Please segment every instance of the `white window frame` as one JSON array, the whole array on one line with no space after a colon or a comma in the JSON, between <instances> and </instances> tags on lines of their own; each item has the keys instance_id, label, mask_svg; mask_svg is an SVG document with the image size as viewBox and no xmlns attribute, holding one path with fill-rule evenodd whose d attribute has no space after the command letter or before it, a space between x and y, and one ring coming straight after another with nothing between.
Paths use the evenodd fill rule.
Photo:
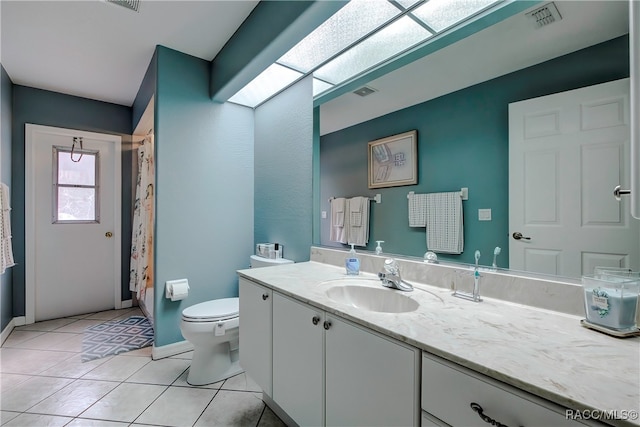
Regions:
<instances>
[{"instance_id":1,"label":"white window frame","mask_svg":"<svg viewBox=\"0 0 640 427\"><path fill-rule=\"evenodd\" d=\"M52 200L52 224L91 224L100 223L100 193L99 184L100 154L99 150L95 150L79 149L73 148L73 154L78 156L85 155L91 155L95 156L95 172L94 185L62 184L58 183L58 173L59 155L63 153L70 155L72 154L72 148L63 146L53 146L52 161L53 159ZM94 204L94 211L95 213L94 220L62 220L58 218L58 193L59 188L87 188L95 190Z\"/></svg>"}]
</instances>

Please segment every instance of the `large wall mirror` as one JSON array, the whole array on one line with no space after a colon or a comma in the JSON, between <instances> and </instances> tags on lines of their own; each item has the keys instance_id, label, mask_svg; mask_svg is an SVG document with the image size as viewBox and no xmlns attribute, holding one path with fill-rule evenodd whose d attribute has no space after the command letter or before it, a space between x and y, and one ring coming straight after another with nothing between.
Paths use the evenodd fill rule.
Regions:
<instances>
[{"instance_id":1,"label":"large wall mirror","mask_svg":"<svg viewBox=\"0 0 640 427\"><path fill-rule=\"evenodd\" d=\"M426 252L425 230L409 227L407 217L407 194L411 191L418 193L454 191L464 187L469 189L469 199L464 202L464 252L456 256L440 255L441 259L472 264L476 248L482 252L480 265L492 265L494 248L499 247L498 267L510 269L509 247L513 242L509 221L509 137L509 104L558 93L629 78L629 5L627 1L560 1L555 3L561 19L538 27L525 12L520 13L366 84L373 90L368 96L348 93L320 105L320 213L320 245L346 247L329 239L330 222L321 212L330 212L329 198L382 194L382 204L371 204L371 225L369 245L359 249L374 250L376 240L384 240L384 252L421 257ZM367 142L413 130L418 130L418 185L370 190L367 185ZM621 258L616 261L623 266L638 269L640 263L636 252L635 259ZM571 271L558 267L555 273L560 276L579 277L584 271ZM615 253L615 238L604 236L609 252ZM491 220L479 220L479 210L491 210ZM621 211L629 212L628 201L622 200ZM538 2L531 10L546 4Z\"/></svg>"}]
</instances>

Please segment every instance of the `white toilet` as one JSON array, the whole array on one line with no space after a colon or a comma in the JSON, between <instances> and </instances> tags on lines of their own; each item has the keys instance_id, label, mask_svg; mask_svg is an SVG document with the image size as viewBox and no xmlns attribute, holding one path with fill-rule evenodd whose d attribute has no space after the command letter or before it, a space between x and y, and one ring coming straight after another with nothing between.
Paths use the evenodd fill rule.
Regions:
<instances>
[{"instance_id":1,"label":"white toilet","mask_svg":"<svg viewBox=\"0 0 640 427\"><path fill-rule=\"evenodd\" d=\"M207 301L191 306L183 310L180 326L183 337L193 345L194 351L188 374L187 382L192 385L202 385L214 383L230 377L242 371L238 363L238 340L239 310L238 297Z\"/></svg>"},{"instance_id":2,"label":"white toilet","mask_svg":"<svg viewBox=\"0 0 640 427\"><path fill-rule=\"evenodd\" d=\"M206 301L189 307L182 311L182 318L180 324L180 329L184 338L192 344L194 348L193 358L188 373L187 382L192 385L204 385L214 383L228 378L243 371L238 362L239 320L239 297ZM292 263L294 261L282 258L276 259L268 259L253 255L250 260L252 268Z\"/></svg>"}]
</instances>

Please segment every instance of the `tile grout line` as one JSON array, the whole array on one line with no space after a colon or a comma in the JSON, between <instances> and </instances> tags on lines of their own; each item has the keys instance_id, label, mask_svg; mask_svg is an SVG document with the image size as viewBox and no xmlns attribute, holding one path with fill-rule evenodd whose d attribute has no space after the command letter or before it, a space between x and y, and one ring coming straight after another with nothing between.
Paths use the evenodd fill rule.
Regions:
<instances>
[{"instance_id":1,"label":"tile grout line","mask_svg":"<svg viewBox=\"0 0 640 427\"><path fill-rule=\"evenodd\" d=\"M68 367L62 367L59 371L64 373L66 369L70 369L63 376L52 373L46 374L42 373L68 362L69 360L82 354L82 351L72 351L44 349L32 349L20 347L1 347L17 351L46 351L69 353L69 357L59 361L35 374L20 372L13 373L0 371L1 373L22 375L30 378L11 386L7 391L28 381L35 378L51 378L64 380L69 382L59 389L38 401L23 411L3 411L15 415L9 422L21 416L29 415L51 417L61 417L71 419L63 425L83 423L75 420L91 420L100 423L112 422L130 426L134 424L147 425L151 426L152 424L138 422L142 415L162 396L170 390L185 389L192 389L211 390L213 394L191 426L196 425L202 418L207 410L211 410L212 405L216 405L215 399L221 395L220 391L235 393L252 393L262 404L255 426L260 424L266 416L267 406L259 395L262 390L256 392L245 373L238 374L237 380L232 382L230 378L224 380L217 388L204 387L178 383L189 370L189 365L185 368L168 384L153 383L155 377L153 373L155 369L151 369L142 376L142 380L147 382L130 381L133 377L147 367L151 366L153 361L149 355L128 356L125 354L108 356L104 362L83 373L81 368L75 366L76 362L72 361ZM105 413L104 418L84 417L81 416L124 384L139 385L150 385L163 387L160 393L148 404L142 408L135 408L136 410L141 409L138 415L131 421L124 421L108 418L111 414ZM52 396L74 385L79 385L80 380L115 384L113 388L103 394L77 415L64 415L35 412L28 412L33 408ZM137 357L147 360L124 379L109 379L109 368L103 372L104 378L84 378L117 356L128 357ZM68 327L81 320L94 320L100 323L112 321L125 314L134 315L135 310L129 310L125 313L120 312L119 316L108 319L86 319L93 314L89 314L82 318L75 319L70 323L62 325L55 329L43 331L23 331L27 332L40 332L39 334L17 344L21 344L46 334L58 334L62 333L79 336L83 336L83 332L69 331L62 331L58 329ZM63 342L74 340L77 345L76 337L70 337ZM118 371L114 371L113 375L117 377ZM188 358L175 358L181 360L188 360ZM60 344L55 342L51 345L57 346ZM120 361L127 365L125 360ZM246 377L239 378L240 374ZM145 381L144 377L151 378ZM164 374L159 378L165 378ZM18 358L19 354L15 353Z\"/></svg>"},{"instance_id":2,"label":"tile grout line","mask_svg":"<svg viewBox=\"0 0 640 427\"><path fill-rule=\"evenodd\" d=\"M221 386L221 388L217 389L213 396L209 402L203 409L194 422L193 421L192 427L200 420L206 411L211 405L216 397L220 392L222 389L222 387L227 380L226 378Z\"/></svg>"}]
</instances>

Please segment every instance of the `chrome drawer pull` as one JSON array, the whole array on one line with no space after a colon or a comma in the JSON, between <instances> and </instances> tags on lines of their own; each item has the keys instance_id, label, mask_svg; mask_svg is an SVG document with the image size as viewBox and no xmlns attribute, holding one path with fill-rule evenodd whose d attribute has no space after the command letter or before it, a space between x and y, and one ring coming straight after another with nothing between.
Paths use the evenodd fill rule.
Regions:
<instances>
[{"instance_id":1,"label":"chrome drawer pull","mask_svg":"<svg viewBox=\"0 0 640 427\"><path fill-rule=\"evenodd\" d=\"M483 408L478 404L474 402L470 404L470 406L473 411L477 412L480 418L485 422L494 426L499 427L509 427L491 418L485 414L483 412Z\"/></svg>"}]
</instances>

